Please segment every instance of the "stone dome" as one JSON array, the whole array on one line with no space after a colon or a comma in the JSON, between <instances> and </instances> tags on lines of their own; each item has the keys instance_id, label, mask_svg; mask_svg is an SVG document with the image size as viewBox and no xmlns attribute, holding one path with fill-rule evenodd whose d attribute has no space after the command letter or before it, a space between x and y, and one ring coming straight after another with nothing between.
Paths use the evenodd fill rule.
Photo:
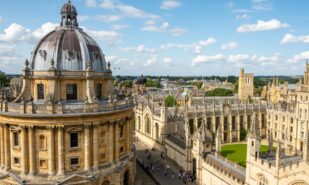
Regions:
<instances>
[{"instance_id":1,"label":"stone dome","mask_svg":"<svg viewBox=\"0 0 309 185\"><path fill-rule=\"evenodd\" d=\"M69 0L61 9L61 25L54 30L43 37L38 43L32 53L31 66L32 70L37 71L46 71L50 69L55 69L59 71L82 71L88 69L89 67L93 70L97 72L102 72L106 71L106 64L105 57L97 43L88 35L84 31L78 27L77 20L77 12L75 7L74 7Z\"/></svg>"}]
</instances>

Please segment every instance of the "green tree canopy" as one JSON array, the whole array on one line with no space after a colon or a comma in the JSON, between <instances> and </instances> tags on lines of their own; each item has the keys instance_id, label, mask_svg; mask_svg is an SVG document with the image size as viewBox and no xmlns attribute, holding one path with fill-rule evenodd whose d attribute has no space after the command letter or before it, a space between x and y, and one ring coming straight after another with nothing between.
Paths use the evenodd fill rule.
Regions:
<instances>
[{"instance_id":1,"label":"green tree canopy","mask_svg":"<svg viewBox=\"0 0 309 185\"><path fill-rule=\"evenodd\" d=\"M233 95L233 91L231 90L221 88L217 88L206 92L205 95L206 96L231 96Z\"/></svg>"},{"instance_id":2,"label":"green tree canopy","mask_svg":"<svg viewBox=\"0 0 309 185\"><path fill-rule=\"evenodd\" d=\"M166 100L166 104L168 107L172 107L176 105L176 102L174 96L170 95L167 96L165 102Z\"/></svg>"}]
</instances>

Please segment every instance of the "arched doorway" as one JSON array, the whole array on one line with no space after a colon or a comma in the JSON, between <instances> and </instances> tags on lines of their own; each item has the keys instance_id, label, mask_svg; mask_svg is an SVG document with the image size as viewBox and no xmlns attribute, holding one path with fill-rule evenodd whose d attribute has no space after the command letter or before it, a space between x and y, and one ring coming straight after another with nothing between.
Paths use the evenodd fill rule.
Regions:
<instances>
[{"instance_id":1,"label":"arched doorway","mask_svg":"<svg viewBox=\"0 0 309 185\"><path fill-rule=\"evenodd\" d=\"M110 185L110 181L106 180L104 180L101 185Z\"/></svg>"},{"instance_id":2,"label":"arched doorway","mask_svg":"<svg viewBox=\"0 0 309 185\"><path fill-rule=\"evenodd\" d=\"M124 174L123 181L123 185L129 185L129 170L126 170Z\"/></svg>"}]
</instances>

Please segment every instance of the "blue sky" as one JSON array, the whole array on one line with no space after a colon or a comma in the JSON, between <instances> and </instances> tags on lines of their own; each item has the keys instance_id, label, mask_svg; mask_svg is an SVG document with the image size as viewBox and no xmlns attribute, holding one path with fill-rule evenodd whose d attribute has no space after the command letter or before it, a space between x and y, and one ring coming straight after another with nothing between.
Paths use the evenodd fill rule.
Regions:
<instances>
[{"instance_id":1,"label":"blue sky","mask_svg":"<svg viewBox=\"0 0 309 185\"><path fill-rule=\"evenodd\" d=\"M78 19L79 25L97 41L106 56L107 60L111 62L114 70L114 74L129 75L201 75L205 76L212 75L218 75L222 76L238 74L239 68L244 67L246 71L255 73L257 75L296 75L304 73L305 59L309 58L309 15L308 11L309 1L305 0L190 0L72 0L78 11L79 15ZM0 70L10 73L21 73L26 58L30 59L32 50L39 39L60 23L59 12L66 0L11 0L0 2Z\"/></svg>"}]
</instances>

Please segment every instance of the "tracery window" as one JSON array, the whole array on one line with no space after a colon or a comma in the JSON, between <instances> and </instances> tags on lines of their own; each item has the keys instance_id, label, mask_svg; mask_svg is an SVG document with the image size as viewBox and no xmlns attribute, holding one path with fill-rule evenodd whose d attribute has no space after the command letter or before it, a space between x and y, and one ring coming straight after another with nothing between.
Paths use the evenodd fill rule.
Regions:
<instances>
[{"instance_id":1,"label":"tracery window","mask_svg":"<svg viewBox=\"0 0 309 185\"><path fill-rule=\"evenodd\" d=\"M258 185L268 185L269 183L265 176L263 175L259 175L258 178Z\"/></svg>"}]
</instances>

